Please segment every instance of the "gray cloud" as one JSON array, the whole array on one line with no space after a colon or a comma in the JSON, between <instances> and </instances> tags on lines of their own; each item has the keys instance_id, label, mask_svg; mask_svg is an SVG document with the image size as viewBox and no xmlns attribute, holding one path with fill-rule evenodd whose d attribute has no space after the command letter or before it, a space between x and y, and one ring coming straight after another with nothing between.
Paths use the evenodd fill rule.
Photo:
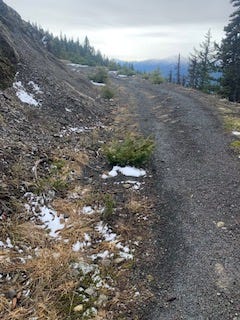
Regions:
<instances>
[{"instance_id":1,"label":"gray cloud","mask_svg":"<svg viewBox=\"0 0 240 320\"><path fill-rule=\"evenodd\" d=\"M223 35L223 27L227 24L229 17L233 10L230 0L151 0L143 2L139 0L45 0L36 1L30 0L3 0L9 5L16 9L25 20L36 22L46 29L58 35L61 31L70 37L79 37L82 41L85 35L89 36L91 44L108 56L116 58L133 59L139 59L159 57L164 57L172 55L176 50L186 55L203 40L203 35L211 28L214 40L220 41Z\"/></svg>"},{"instance_id":2,"label":"gray cloud","mask_svg":"<svg viewBox=\"0 0 240 320\"><path fill-rule=\"evenodd\" d=\"M176 24L199 23L208 23L221 22L225 23L232 9L230 1L226 0L204 0L200 1L196 0L149 0L144 2L137 0L123 0L119 1L109 0L90 0L86 1L68 0L63 1L55 0L43 0L39 1L25 0L6 0L5 2L18 10L22 14L32 20L37 20L37 22L44 24L50 24L49 20L60 26L69 25L73 27L103 28L114 27L133 27Z\"/></svg>"}]
</instances>

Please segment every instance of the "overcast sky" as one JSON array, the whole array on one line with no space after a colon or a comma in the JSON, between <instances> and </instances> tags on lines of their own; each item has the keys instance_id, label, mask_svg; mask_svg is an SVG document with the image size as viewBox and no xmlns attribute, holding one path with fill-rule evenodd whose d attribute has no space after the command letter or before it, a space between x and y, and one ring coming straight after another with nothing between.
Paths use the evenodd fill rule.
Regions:
<instances>
[{"instance_id":1,"label":"overcast sky","mask_svg":"<svg viewBox=\"0 0 240 320\"><path fill-rule=\"evenodd\" d=\"M3 0L9 5L18 11L24 20L36 22L58 36L61 31L68 36L78 38L82 41L87 34L91 44L97 49L111 58L131 60L158 59L177 55L179 51L183 56L187 56L203 39L208 29L212 30L213 40L220 41L224 34L223 29L228 22L229 16L233 10L229 0L149 0L145 1L137 0L45 0L36 1L29 0Z\"/></svg>"}]
</instances>

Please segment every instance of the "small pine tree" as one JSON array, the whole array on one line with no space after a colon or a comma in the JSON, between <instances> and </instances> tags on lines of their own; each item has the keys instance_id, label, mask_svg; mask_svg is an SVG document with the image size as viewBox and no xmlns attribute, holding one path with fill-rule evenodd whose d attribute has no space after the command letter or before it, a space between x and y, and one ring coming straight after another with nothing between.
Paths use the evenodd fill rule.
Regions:
<instances>
[{"instance_id":1,"label":"small pine tree","mask_svg":"<svg viewBox=\"0 0 240 320\"><path fill-rule=\"evenodd\" d=\"M213 78L213 74L216 69L215 65L216 61L216 57L215 48L211 40L211 31L209 30L205 36L205 40L200 44L200 49L198 50L194 49L194 53L190 55L189 64L188 76L189 82L189 86L200 90L204 92L211 92L213 88L213 83L215 79Z\"/></svg>"}]
</instances>

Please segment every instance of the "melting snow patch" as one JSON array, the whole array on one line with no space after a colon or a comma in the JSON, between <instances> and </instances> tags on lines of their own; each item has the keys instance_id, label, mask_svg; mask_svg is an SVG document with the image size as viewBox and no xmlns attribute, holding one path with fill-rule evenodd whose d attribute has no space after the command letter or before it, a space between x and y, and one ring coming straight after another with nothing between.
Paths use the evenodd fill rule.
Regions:
<instances>
[{"instance_id":1,"label":"melting snow patch","mask_svg":"<svg viewBox=\"0 0 240 320\"><path fill-rule=\"evenodd\" d=\"M106 86L106 84L105 83L101 83L95 82L91 80L91 83L96 86Z\"/></svg>"},{"instance_id":2,"label":"melting snow patch","mask_svg":"<svg viewBox=\"0 0 240 320\"><path fill-rule=\"evenodd\" d=\"M238 131L232 131L232 134L236 136L239 136L240 138L240 132Z\"/></svg>"},{"instance_id":3,"label":"melting snow patch","mask_svg":"<svg viewBox=\"0 0 240 320\"><path fill-rule=\"evenodd\" d=\"M90 67L88 65L76 64L72 63L68 63L67 65L74 68L85 68Z\"/></svg>"},{"instance_id":4,"label":"melting snow patch","mask_svg":"<svg viewBox=\"0 0 240 320\"><path fill-rule=\"evenodd\" d=\"M32 86L32 87L36 94L43 94L43 93L38 85L39 84L34 83L33 81L29 81L28 84L28 85Z\"/></svg>"},{"instance_id":5,"label":"melting snow patch","mask_svg":"<svg viewBox=\"0 0 240 320\"><path fill-rule=\"evenodd\" d=\"M106 179L110 177L115 177L118 175L118 171L119 172L126 176L137 177L145 176L146 175L146 171L142 169L138 169L134 167L126 166L127 167L114 166L112 170L107 174L109 175L103 174L102 177L104 179Z\"/></svg>"},{"instance_id":6,"label":"melting snow patch","mask_svg":"<svg viewBox=\"0 0 240 320\"><path fill-rule=\"evenodd\" d=\"M84 249L84 248L92 246L91 245L91 237L87 234L85 232L84 237L84 241L78 241L72 246L72 250L75 252L77 252Z\"/></svg>"},{"instance_id":7,"label":"melting snow patch","mask_svg":"<svg viewBox=\"0 0 240 320\"><path fill-rule=\"evenodd\" d=\"M125 259L126 260L132 260L133 258L133 254L130 253L130 250L128 246L123 246L121 242L120 242L116 244L116 248L118 248L120 250L119 255L120 257Z\"/></svg>"},{"instance_id":8,"label":"melting snow patch","mask_svg":"<svg viewBox=\"0 0 240 320\"><path fill-rule=\"evenodd\" d=\"M82 210L82 213L87 215L91 215L94 214L95 211L93 210L91 206L84 206Z\"/></svg>"},{"instance_id":9,"label":"melting snow patch","mask_svg":"<svg viewBox=\"0 0 240 320\"><path fill-rule=\"evenodd\" d=\"M76 127L69 128L69 131L75 133L82 133L86 131L87 131L87 127L86 129L82 127L76 128L78 127Z\"/></svg>"},{"instance_id":10,"label":"melting snow patch","mask_svg":"<svg viewBox=\"0 0 240 320\"><path fill-rule=\"evenodd\" d=\"M44 203L44 201L43 197L37 196L31 193L26 193L24 197L28 199L29 203L29 204L25 205L29 212L30 210L34 213L37 218L39 218L44 225L44 227L50 231L50 233L49 231L50 236L55 238L59 236L57 232L64 228L65 224L61 222L64 221L64 216L62 215L57 216L57 212L52 209L48 208Z\"/></svg>"},{"instance_id":11,"label":"melting snow patch","mask_svg":"<svg viewBox=\"0 0 240 320\"><path fill-rule=\"evenodd\" d=\"M64 224L60 221L64 218L62 214L58 217L56 212L53 210L48 208L48 207L45 206L40 208L39 219L42 221L46 228L50 230L50 233L49 233L51 237L57 237L58 235L58 231L59 231L64 228Z\"/></svg>"},{"instance_id":12,"label":"melting snow patch","mask_svg":"<svg viewBox=\"0 0 240 320\"><path fill-rule=\"evenodd\" d=\"M13 84L14 89L18 90L16 92L17 97L24 103L35 106L39 106L40 104L39 102L35 100L32 94L27 93L27 92L21 82L22 81L18 81Z\"/></svg>"},{"instance_id":13,"label":"melting snow patch","mask_svg":"<svg viewBox=\"0 0 240 320\"><path fill-rule=\"evenodd\" d=\"M116 234L112 232L112 231L107 225L107 224L104 225L102 221L98 223L96 227L96 231L97 231L104 237L105 241L109 242L114 241L116 240L117 236Z\"/></svg>"},{"instance_id":14,"label":"melting snow patch","mask_svg":"<svg viewBox=\"0 0 240 320\"><path fill-rule=\"evenodd\" d=\"M10 238L7 238L6 243L5 245L1 240L0 243L0 247L5 249L8 248L10 249L14 247L11 242Z\"/></svg>"},{"instance_id":15,"label":"melting snow patch","mask_svg":"<svg viewBox=\"0 0 240 320\"><path fill-rule=\"evenodd\" d=\"M24 103L26 103L34 106L38 106L41 104L36 100L35 100L32 94L28 93L27 92L21 82L22 81L17 81L19 82L14 82L13 87L17 90L16 93L17 97Z\"/></svg>"},{"instance_id":16,"label":"melting snow patch","mask_svg":"<svg viewBox=\"0 0 240 320\"><path fill-rule=\"evenodd\" d=\"M114 255L115 254L111 253L107 250L103 251L105 252L99 252L101 253L91 255L91 258L93 261L99 258L104 259L108 258L112 258Z\"/></svg>"}]
</instances>

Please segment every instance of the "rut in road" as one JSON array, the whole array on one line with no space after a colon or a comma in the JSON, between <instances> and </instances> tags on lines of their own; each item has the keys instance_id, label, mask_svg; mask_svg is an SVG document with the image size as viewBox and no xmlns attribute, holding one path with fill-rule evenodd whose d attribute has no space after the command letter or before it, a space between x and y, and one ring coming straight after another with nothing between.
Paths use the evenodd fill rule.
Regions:
<instances>
[{"instance_id":1,"label":"rut in road","mask_svg":"<svg viewBox=\"0 0 240 320\"><path fill-rule=\"evenodd\" d=\"M239 232L237 225L240 204L239 191L239 163L229 151L230 136L223 131L216 108L201 101L204 95L182 88L166 84L159 86L153 86L142 81L128 80L120 83L124 88L126 97L137 109L143 131L154 135L156 142L154 165L156 172L156 189L159 202L158 211L161 223L154 230L157 240L155 266L145 266L152 271L156 282L155 290L157 295L157 302L148 306L141 319L147 320L173 320L177 319L194 320L221 320L240 319L239 284L240 269L239 252Z\"/></svg>"}]
</instances>

